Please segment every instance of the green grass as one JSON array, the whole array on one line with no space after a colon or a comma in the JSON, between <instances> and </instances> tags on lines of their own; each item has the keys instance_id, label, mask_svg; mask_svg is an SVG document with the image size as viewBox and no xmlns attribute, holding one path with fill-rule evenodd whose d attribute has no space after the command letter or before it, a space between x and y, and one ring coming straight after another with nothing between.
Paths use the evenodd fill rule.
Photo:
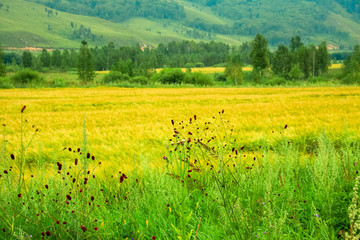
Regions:
<instances>
[{"instance_id":1,"label":"green grass","mask_svg":"<svg viewBox=\"0 0 360 240\"><path fill-rule=\"evenodd\" d=\"M171 41L192 40L185 32L193 29L185 26L187 21L193 21L198 19L208 24L222 24L230 26L235 22L227 18L217 16L207 7L194 7L190 2L184 1L177 1L184 7L186 14L186 18L178 21L138 18L133 18L121 23L114 23L103 19L67 13L54 10L53 16L48 17L45 11L45 6L22 0L3 0L0 2L4 5L0 11L0 42L3 46L14 47L36 47L59 48L79 48L81 39L73 40L69 38L73 31L69 23L72 22L78 26L83 25L87 28L91 28L92 32L96 37L95 41L89 40L89 45L94 46L102 46L111 41L117 46L124 45L133 45L139 43L153 46L157 46L157 44ZM339 7L339 12L335 13L331 12L329 17L323 24L327 26L333 26L337 29L350 33L350 38L345 41L329 35L314 34L307 40L316 43L326 40L336 45L345 44L345 47L352 45L357 42L360 35L358 23L352 19L352 16ZM243 42L248 42L252 40L254 36L242 35L241 36L217 34L210 39L194 39L195 41L210 40L225 42L231 45L238 45ZM277 31L273 32L269 36L286 37L285 33L291 32L286 25L287 21L285 18L281 33ZM315 4L304 2L308 8L311 9ZM8 12L5 10L7 5L10 7ZM51 30L47 29L50 25Z\"/></svg>"},{"instance_id":2,"label":"green grass","mask_svg":"<svg viewBox=\"0 0 360 240\"><path fill-rule=\"evenodd\" d=\"M60 160L55 152L51 159L42 158L40 150L38 157L29 163L26 154L28 147L34 147L24 139L33 139L31 135L25 137L20 129L22 143L15 152L7 152L6 128L4 126L1 151L0 206L0 235L2 239L40 239L43 233L45 239L237 239L335 239L344 237L345 232L349 232L351 223L347 215L350 204L353 212L358 208L358 203L352 189L359 169L360 141L349 137L350 133L339 138L341 142L337 147L325 131L317 137L315 148L308 153L301 151L297 142L290 142L283 128L279 144L271 145L265 140L253 149L243 145L241 140L233 137L230 124L220 111L209 124L198 121L195 115L189 120L173 123L175 131L169 133L168 152L164 158L164 164L155 169L148 167L151 160L144 157L134 159L134 169L126 172L115 172L111 169L105 169L105 175L97 176L97 170L102 167L99 156L93 156L89 147L84 120L83 141L76 146L67 146L64 150L69 157ZM27 114L26 110L21 114L22 124ZM352 227L353 235L358 230ZM34 129L34 140L36 141L36 130Z\"/></svg>"},{"instance_id":3,"label":"green grass","mask_svg":"<svg viewBox=\"0 0 360 240\"><path fill-rule=\"evenodd\" d=\"M158 20L150 20L142 18L137 18L126 21L122 23L115 23L94 17L81 16L58 11L58 15L54 13L52 17L47 16L43 5L28 2L21 0L3 0L4 7L0 11L0 20L2 23L0 26L0 41L3 46L20 47L53 47L78 48L80 45L80 40L72 40L68 38L72 34L71 21L78 26L83 25L87 28L90 27L92 31L97 37L95 42L89 41L90 46L103 46L112 40L117 46L124 45L133 45L137 43L143 43L155 46L161 42L166 42L174 40L188 39L181 34L175 32L174 29L178 23ZM239 40L220 35L213 40L228 42L226 43L239 44ZM10 5L9 12L6 12L6 5ZM53 29L48 32L48 25ZM103 35L103 39L99 38Z\"/></svg>"}]
</instances>

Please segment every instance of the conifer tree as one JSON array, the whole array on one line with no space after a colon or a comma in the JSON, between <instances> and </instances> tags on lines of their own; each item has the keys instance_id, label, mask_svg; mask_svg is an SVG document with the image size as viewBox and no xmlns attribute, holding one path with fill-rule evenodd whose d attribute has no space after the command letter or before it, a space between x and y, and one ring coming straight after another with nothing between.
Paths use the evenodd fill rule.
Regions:
<instances>
[{"instance_id":1,"label":"conifer tree","mask_svg":"<svg viewBox=\"0 0 360 240\"><path fill-rule=\"evenodd\" d=\"M94 78L95 77L94 66L92 56L90 52L86 41L84 39L81 43L81 46L78 58L78 75L80 79L84 82L91 82Z\"/></svg>"},{"instance_id":2,"label":"conifer tree","mask_svg":"<svg viewBox=\"0 0 360 240\"><path fill-rule=\"evenodd\" d=\"M0 77L2 77L6 75L6 67L4 63L4 54L2 46L0 44Z\"/></svg>"}]
</instances>

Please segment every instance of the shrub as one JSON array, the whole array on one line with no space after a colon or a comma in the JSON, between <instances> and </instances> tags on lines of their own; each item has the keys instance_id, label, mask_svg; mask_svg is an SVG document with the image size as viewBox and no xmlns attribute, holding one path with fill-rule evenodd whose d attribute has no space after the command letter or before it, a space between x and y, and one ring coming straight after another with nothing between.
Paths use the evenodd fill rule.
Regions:
<instances>
[{"instance_id":1,"label":"shrub","mask_svg":"<svg viewBox=\"0 0 360 240\"><path fill-rule=\"evenodd\" d=\"M194 84L194 85L203 86L212 86L214 83L212 78L208 75L201 73L187 73L185 77L185 83Z\"/></svg>"},{"instance_id":2,"label":"shrub","mask_svg":"<svg viewBox=\"0 0 360 240\"><path fill-rule=\"evenodd\" d=\"M311 83L325 82L329 81L327 80L329 79L323 76L318 76L314 77L311 77L306 80Z\"/></svg>"},{"instance_id":3,"label":"shrub","mask_svg":"<svg viewBox=\"0 0 360 240\"><path fill-rule=\"evenodd\" d=\"M159 74L155 74L158 76L154 76L154 79L164 84L179 84L183 82L184 82L185 77L185 73L180 69L179 68L175 68L173 69L163 69Z\"/></svg>"},{"instance_id":4,"label":"shrub","mask_svg":"<svg viewBox=\"0 0 360 240\"><path fill-rule=\"evenodd\" d=\"M200 68L205 67L204 63L200 62L196 62L198 63L195 63L195 67Z\"/></svg>"},{"instance_id":5,"label":"shrub","mask_svg":"<svg viewBox=\"0 0 360 240\"><path fill-rule=\"evenodd\" d=\"M274 76L274 77L267 79L264 80L264 84L272 86L285 85L287 81L286 80L285 78L277 76Z\"/></svg>"},{"instance_id":6,"label":"shrub","mask_svg":"<svg viewBox=\"0 0 360 240\"><path fill-rule=\"evenodd\" d=\"M13 82L17 85L22 85L33 84L37 85L42 83L44 82L44 78L41 78L37 72L30 69L23 69L17 73L11 78Z\"/></svg>"},{"instance_id":7,"label":"shrub","mask_svg":"<svg viewBox=\"0 0 360 240\"><path fill-rule=\"evenodd\" d=\"M61 87L59 88L63 87L67 87L67 83L64 79L60 78L58 78L54 79L54 81L53 86L56 87Z\"/></svg>"},{"instance_id":8,"label":"shrub","mask_svg":"<svg viewBox=\"0 0 360 240\"><path fill-rule=\"evenodd\" d=\"M7 89L14 88L14 86L11 82L10 79L6 78L0 78L0 88L3 89Z\"/></svg>"},{"instance_id":9,"label":"shrub","mask_svg":"<svg viewBox=\"0 0 360 240\"><path fill-rule=\"evenodd\" d=\"M105 84L114 83L118 83L126 81L129 81L130 79L129 75L121 73L121 72L116 71L112 71L109 74L105 75L104 79L103 77L103 83Z\"/></svg>"},{"instance_id":10,"label":"shrub","mask_svg":"<svg viewBox=\"0 0 360 240\"><path fill-rule=\"evenodd\" d=\"M359 85L360 81L360 73L349 73L351 74L347 74L342 80L344 84L354 84L358 83Z\"/></svg>"},{"instance_id":11,"label":"shrub","mask_svg":"<svg viewBox=\"0 0 360 240\"><path fill-rule=\"evenodd\" d=\"M134 77L131 81L133 83L135 83L143 85L147 85L149 81L149 79L147 77L143 76L138 76Z\"/></svg>"},{"instance_id":12,"label":"shrub","mask_svg":"<svg viewBox=\"0 0 360 240\"><path fill-rule=\"evenodd\" d=\"M186 63L184 66L184 68L193 68L196 66L192 63Z\"/></svg>"},{"instance_id":13,"label":"shrub","mask_svg":"<svg viewBox=\"0 0 360 240\"><path fill-rule=\"evenodd\" d=\"M226 82L226 75L223 73L215 73L214 76L215 81L222 82Z\"/></svg>"}]
</instances>

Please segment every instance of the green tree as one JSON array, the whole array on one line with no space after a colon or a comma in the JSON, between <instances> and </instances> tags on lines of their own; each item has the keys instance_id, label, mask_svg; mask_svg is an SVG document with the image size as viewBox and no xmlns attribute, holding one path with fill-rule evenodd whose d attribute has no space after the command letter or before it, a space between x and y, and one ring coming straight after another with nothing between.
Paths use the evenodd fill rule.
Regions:
<instances>
[{"instance_id":1,"label":"green tree","mask_svg":"<svg viewBox=\"0 0 360 240\"><path fill-rule=\"evenodd\" d=\"M134 76L134 66L133 62L129 59L125 61L121 59L120 58L118 62L115 66L114 64L112 70L118 72L122 72L120 73L126 74L131 77Z\"/></svg>"},{"instance_id":2,"label":"green tree","mask_svg":"<svg viewBox=\"0 0 360 240\"><path fill-rule=\"evenodd\" d=\"M225 71L225 75L229 77L233 80L235 85L242 84L243 78L242 67L242 63L240 55L236 55L229 57L229 58L226 65Z\"/></svg>"},{"instance_id":3,"label":"green tree","mask_svg":"<svg viewBox=\"0 0 360 240\"><path fill-rule=\"evenodd\" d=\"M302 44L301 39L298 35L296 37L292 37L290 41L290 48L291 52L294 52L303 46L303 42Z\"/></svg>"},{"instance_id":4,"label":"green tree","mask_svg":"<svg viewBox=\"0 0 360 240\"><path fill-rule=\"evenodd\" d=\"M6 67L4 63L4 52L2 47L0 44L0 77L2 77L6 75Z\"/></svg>"},{"instance_id":5,"label":"green tree","mask_svg":"<svg viewBox=\"0 0 360 240\"><path fill-rule=\"evenodd\" d=\"M309 47L308 45L308 50L310 66L310 71L312 74L312 76L317 76L318 74L317 62L316 61L317 50L315 45L310 45Z\"/></svg>"},{"instance_id":6,"label":"green tree","mask_svg":"<svg viewBox=\"0 0 360 240\"><path fill-rule=\"evenodd\" d=\"M329 56L326 44L326 42L322 42L318 47L316 51L316 75L320 75L327 72L330 65L330 56Z\"/></svg>"},{"instance_id":7,"label":"green tree","mask_svg":"<svg viewBox=\"0 0 360 240\"><path fill-rule=\"evenodd\" d=\"M61 60L62 60L61 67L64 70L68 70L70 67L70 55L68 50L66 49L64 49L62 53Z\"/></svg>"},{"instance_id":8,"label":"green tree","mask_svg":"<svg viewBox=\"0 0 360 240\"><path fill-rule=\"evenodd\" d=\"M78 75L81 80L85 82L89 82L93 80L95 76L94 65L93 66L92 56L90 52L86 41L84 39L81 43L81 46L78 58Z\"/></svg>"},{"instance_id":9,"label":"green tree","mask_svg":"<svg viewBox=\"0 0 360 240\"><path fill-rule=\"evenodd\" d=\"M268 42L265 37L259 34L257 34L255 38L251 43L251 47L252 49L250 54L251 62L253 66L254 71L259 72L261 77L261 75L262 71L267 68L269 67L268 44Z\"/></svg>"},{"instance_id":10,"label":"green tree","mask_svg":"<svg viewBox=\"0 0 360 240\"><path fill-rule=\"evenodd\" d=\"M41 53L40 58L41 66L44 67L50 67L50 56L47 50L45 49L43 49Z\"/></svg>"},{"instance_id":11,"label":"green tree","mask_svg":"<svg viewBox=\"0 0 360 240\"><path fill-rule=\"evenodd\" d=\"M31 68L32 67L32 63L33 59L32 54L30 51L27 50L23 52L22 57L22 61L23 67L27 68Z\"/></svg>"},{"instance_id":12,"label":"green tree","mask_svg":"<svg viewBox=\"0 0 360 240\"><path fill-rule=\"evenodd\" d=\"M347 58L344 62L343 75L344 73L344 82L347 83L352 83L359 82L360 80L360 49L359 45L354 46L354 47L352 56Z\"/></svg>"},{"instance_id":13,"label":"green tree","mask_svg":"<svg viewBox=\"0 0 360 240\"><path fill-rule=\"evenodd\" d=\"M303 74L305 78L308 78L310 75L312 63L310 56L310 52L309 49L304 46L302 46L298 51L298 60L300 69Z\"/></svg>"},{"instance_id":14,"label":"green tree","mask_svg":"<svg viewBox=\"0 0 360 240\"><path fill-rule=\"evenodd\" d=\"M353 51L352 58L360 64L360 48L359 44L358 44L354 46Z\"/></svg>"},{"instance_id":15,"label":"green tree","mask_svg":"<svg viewBox=\"0 0 360 240\"><path fill-rule=\"evenodd\" d=\"M279 45L277 50L275 53L274 58L272 64L272 69L274 73L282 77L288 78L286 77L288 77L292 67L292 58L288 48L284 45Z\"/></svg>"},{"instance_id":16,"label":"green tree","mask_svg":"<svg viewBox=\"0 0 360 240\"><path fill-rule=\"evenodd\" d=\"M69 58L69 62L68 63L70 68L74 69L77 68L78 64L78 59L79 57L77 52L73 49L71 49Z\"/></svg>"},{"instance_id":17,"label":"green tree","mask_svg":"<svg viewBox=\"0 0 360 240\"><path fill-rule=\"evenodd\" d=\"M61 68L62 63L62 59L61 52L57 49L56 49L52 52L51 57L51 63L52 67L57 68L57 69Z\"/></svg>"}]
</instances>

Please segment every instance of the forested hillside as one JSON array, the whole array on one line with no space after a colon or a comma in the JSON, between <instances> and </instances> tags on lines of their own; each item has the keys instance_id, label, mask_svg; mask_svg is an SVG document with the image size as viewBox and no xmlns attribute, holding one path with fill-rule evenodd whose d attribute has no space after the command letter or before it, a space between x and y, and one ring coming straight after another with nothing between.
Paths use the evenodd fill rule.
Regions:
<instances>
[{"instance_id":1,"label":"forested hillside","mask_svg":"<svg viewBox=\"0 0 360 240\"><path fill-rule=\"evenodd\" d=\"M360 6L359 1L351 0L316 0L306 1L296 0L292 1L282 0L260 0L256 1L248 0L187 0L192 3L192 7L205 12L207 11L214 15L223 19L223 23L207 21L210 19L200 17L190 18L184 9L185 2L170 0L161 1L147 0L101 0L92 0L88 1L84 0L32 0L52 8L67 12L78 14L98 17L116 22L121 22L135 17L139 17L159 19L167 19L178 22L183 25L189 28L210 33L207 37L217 34L232 36L253 36L259 33L264 34L269 40L269 44L274 45L286 42L290 36L299 35L311 42L318 42L322 40L328 40L339 45L355 41L356 37L345 28L330 25L326 22L331 16L332 12L337 13L353 20L359 20ZM192 34L192 38L205 38L203 37L196 37L196 34Z\"/></svg>"},{"instance_id":2,"label":"forested hillside","mask_svg":"<svg viewBox=\"0 0 360 240\"><path fill-rule=\"evenodd\" d=\"M305 43L320 44L323 40L339 48L348 48L360 42L360 2L355 0L310 0L306 1L298 0L203 0L163 0L159 1L149 0L26 0L0 0L0 20L2 24L0 28L0 42L6 46L12 45L21 46L62 47L79 45L80 39L86 39L90 45L103 45L111 41L118 45L141 43L154 46L160 43L173 41L188 40L219 41L231 44L236 44L251 40L258 32L268 39L270 45L287 44L291 36L300 35Z\"/></svg>"},{"instance_id":3,"label":"forested hillside","mask_svg":"<svg viewBox=\"0 0 360 240\"><path fill-rule=\"evenodd\" d=\"M185 14L183 6L180 5L173 1L164 1L142 0L89 0L91 1L85 0L32 0L36 2L58 10L71 13L98 17L116 22L120 22L135 17L140 17L164 19L172 19L176 20L185 18Z\"/></svg>"}]
</instances>

